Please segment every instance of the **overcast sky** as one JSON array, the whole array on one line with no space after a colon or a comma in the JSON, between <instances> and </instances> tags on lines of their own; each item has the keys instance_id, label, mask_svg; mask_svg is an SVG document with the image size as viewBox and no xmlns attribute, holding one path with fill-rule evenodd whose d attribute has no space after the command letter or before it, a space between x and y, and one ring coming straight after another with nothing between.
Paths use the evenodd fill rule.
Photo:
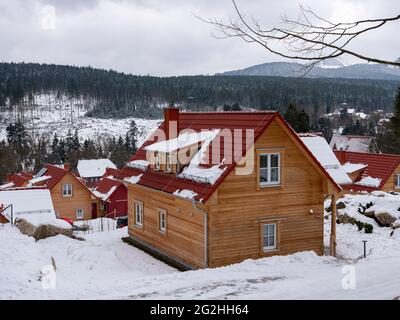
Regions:
<instances>
[{"instance_id":1,"label":"overcast sky","mask_svg":"<svg viewBox=\"0 0 400 320\"><path fill-rule=\"evenodd\" d=\"M6 62L37 62L99 67L136 74L165 76L176 75L212 74L266 62L282 60L259 47L247 44L238 39L218 40L211 36L212 26L205 24L194 17L195 14L204 17L228 18L233 14L231 0L21 0L0 0L0 60ZM295 19L299 12L299 3L308 6L325 18L338 21L387 16L393 16L400 13L400 0L236 0L242 11L260 20L262 24L269 27L278 24L283 13ZM358 39L352 48L371 56L389 59L395 59L400 56L400 22L394 22Z\"/></svg>"}]
</instances>

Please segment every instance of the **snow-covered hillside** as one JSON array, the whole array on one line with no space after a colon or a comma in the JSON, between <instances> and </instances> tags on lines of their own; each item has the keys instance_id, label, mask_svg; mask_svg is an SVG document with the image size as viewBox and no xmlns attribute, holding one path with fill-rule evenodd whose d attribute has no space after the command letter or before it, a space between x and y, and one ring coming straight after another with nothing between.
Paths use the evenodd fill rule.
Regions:
<instances>
[{"instance_id":1,"label":"snow-covered hillside","mask_svg":"<svg viewBox=\"0 0 400 320\"><path fill-rule=\"evenodd\" d=\"M157 127L161 120L154 120L135 118L131 117L122 119L106 119L86 117L84 115L90 107L85 103L84 105L82 100L69 98L65 96L58 97L54 94L42 94L36 96L32 108L25 107L24 118L23 122L29 134L33 136L40 134L47 134L51 136L55 133L61 138L65 137L69 129L73 132L78 128L79 136L82 141L87 138L95 139L99 136L108 137L113 137L124 136L128 130L131 121L135 119L139 132L138 140L139 145L145 140L152 130ZM6 128L8 123L16 121L20 112L16 106L13 110L5 112L0 112L0 140L6 139Z\"/></svg>"},{"instance_id":2,"label":"snow-covered hillside","mask_svg":"<svg viewBox=\"0 0 400 320\"><path fill-rule=\"evenodd\" d=\"M367 234L350 224L337 224L337 258L316 255L312 252L302 252L288 256L279 256L254 260L250 259L238 264L219 268L185 272L179 272L139 250L121 241L121 237L127 236L127 229L105 228L110 231L80 234L86 241L78 241L61 235L36 242L32 238L22 235L15 227L5 226L0 228L0 270L0 299L190 299L392 299L400 295L400 229L396 229L393 234L391 228L376 226L372 234ZM50 257L54 258L57 268L55 289L44 289L39 278L43 267L52 263ZM330 220L325 218L325 247L329 245ZM363 240L367 240L367 258L363 259Z\"/></svg>"}]
</instances>

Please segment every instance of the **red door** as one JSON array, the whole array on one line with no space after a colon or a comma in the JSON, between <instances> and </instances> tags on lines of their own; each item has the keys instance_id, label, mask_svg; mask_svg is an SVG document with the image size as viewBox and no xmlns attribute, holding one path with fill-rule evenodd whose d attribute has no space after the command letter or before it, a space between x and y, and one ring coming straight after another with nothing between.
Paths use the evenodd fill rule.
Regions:
<instances>
[{"instance_id":1,"label":"red door","mask_svg":"<svg viewBox=\"0 0 400 320\"><path fill-rule=\"evenodd\" d=\"M97 217L97 203L92 203L92 219L96 219Z\"/></svg>"}]
</instances>

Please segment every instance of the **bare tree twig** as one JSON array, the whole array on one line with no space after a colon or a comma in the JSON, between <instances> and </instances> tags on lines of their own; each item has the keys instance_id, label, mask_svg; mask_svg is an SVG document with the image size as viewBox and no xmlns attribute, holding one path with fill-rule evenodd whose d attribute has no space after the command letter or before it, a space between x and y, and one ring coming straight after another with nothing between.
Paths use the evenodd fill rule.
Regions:
<instances>
[{"instance_id":1,"label":"bare tree twig","mask_svg":"<svg viewBox=\"0 0 400 320\"><path fill-rule=\"evenodd\" d=\"M285 25L284 28L275 27L267 29L262 28L259 22L253 16L249 21L246 17L239 9L235 0L232 1L237 18L234 21L231 17L227 23L223 19L218 20L214 18L205 19L198 16L196 17L202 21L216 27L217 33L213 33L213 36L219 39L233 38L237 37L243 40L247 43L255 43L264 47L267 51L284 58L305 61L309 63L306 67L310 70L319 62L328 59L338 57L345 54L356 57L362 60L375 63L396 66L400 66L400 61L391 61L367 56L348 48L350 43L361 35L373 30L380 28L390 22L395 22L400 21L400 14L392 17L359 20L351 22L341 22L335 23L321 17L311 10L300 5L300 14L298 20L292 20L283 15L282 20ZM280 45L283 48L276 48Z\"/></svg>"}]
</instances>

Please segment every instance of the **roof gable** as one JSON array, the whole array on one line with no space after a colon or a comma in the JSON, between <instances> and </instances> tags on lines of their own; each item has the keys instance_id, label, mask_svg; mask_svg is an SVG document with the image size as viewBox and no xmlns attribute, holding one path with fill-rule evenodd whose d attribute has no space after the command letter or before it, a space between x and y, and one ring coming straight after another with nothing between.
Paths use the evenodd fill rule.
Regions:
<instances>
[{"instance_id":1,"label":"roof gable","mask_svg":"<svg viewBox=\"0 0 400 320\"><path fill-rule=\"evenodd\" d=\"M249 140L249 136L245 135L246 130L252 130L254 133L254 141L251 135L251 142L255 142L275 119L278 119L285 127L287 133L307 155L309 160L313 163L321 175L325 175L338 191L340 188L333 180L326 171L309 151L301 140L294 131L277 112L234 112L188 113L182 112L179 118L179 126L180 130L190 129L195 131L219 129L221 130L208 146L205 153L212 162L208 164L201 164L204 168L210 167L218 163L223 171L217 180L213 184L196 182L190 179L184 178L178 175L152 170L142 170L135 168L125 168L119 171L119 175L132 176L137 176L142 175L137 183L142 186L173 194L177 194L180 190L191 190L195 195L193 199L199 201L203 202L207 201L220 184L230 173L235 167L238 161L245 156L248 150L252 145ZM141 160L146 160L146 147L156 142L153 134L133 156L130 161ZM224 133L229 132L233 135L235 130L239 130L244 134L235 141L231 141L230 148L224 149ZM232 163L227 163L222 161L228 157L233 158ZM164 130L164 122L160 125L159 129ZM230 153L229 155L223 153L226 151Z\"/></svg>"},{"instance_id":2,"label":"roof gable","mask_svg":"<svg viewBox=\"0 0 400 320\"><path fill-rule=\"evenodd\" d=\"M378 187L372 187L362 186L355 184L351 185L354 190L379 190L383 187L395 170L400 164L400 155L385 154L369 153L353 152L339 151L335 151L335 153L342 164L348 163L359 164L365 164L366 166L363 170L359 178L356 182L360 180L364 177L369 177L382 179Z\"/></svg>"}]
</instances>

